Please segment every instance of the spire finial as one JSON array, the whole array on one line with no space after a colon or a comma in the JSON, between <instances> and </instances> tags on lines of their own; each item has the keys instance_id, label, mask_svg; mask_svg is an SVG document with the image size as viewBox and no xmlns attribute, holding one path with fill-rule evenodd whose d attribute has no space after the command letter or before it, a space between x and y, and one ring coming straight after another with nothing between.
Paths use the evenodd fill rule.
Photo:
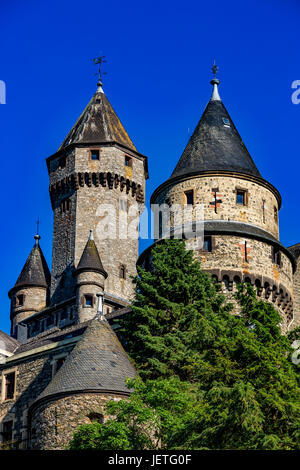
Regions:
<instances>
[{"instance_id":1,"label":"spire finial","mask_svg":"<svg viewBox=\"0 0 300 470\"><path fill-rule=\"evenodd\" d=\"M107 73L103 72L102 73L101 67L103 63L106 63L105 56L101 56L101 55L98 57L93 59L95 65L99 65L99 69L97 73L94 75L98 75L98 81L97 86L101 88L103 84L102 81L102 75L104 75Z\"/></svg>"},{"instance_id":2,"label":"spire finial","mask_svg":"<svg viewBox=\"0 0 300 470\"><path fill-rule=\"evenodd\" d=\"M213 85L213 90L211 98L211 101L221 101L218 90L218 86L220 82L216 77L217 71L218 73L219 68L216 64L214 58L214 64L213 62L212 70L214 77L211 81L210 83Z\"/></svg>"},{"instance_id":3,"label":"spire finial","mask_svg":"<svg viewBox=\"0 0 300 470\"><path fill-rule=\"evenodd\" d=\"M36 222L37 227L36 236L35 234L34 238L36 242L36 245L40 244L39 243L40 238L41 238L39 234L39 226L40 222L39 217L37 217L37 221Z\"/></svg>"},{"instance_id":4,"label":"spire finial","mask_svg":"<svg viewBox=\"0 0 300 470\"><path fill-rule=\"evenodd\" d=\"M94 239L93 236L93 229L90 229L90 231L89 240L93 240Z\"/></svg>"}]
</instances>

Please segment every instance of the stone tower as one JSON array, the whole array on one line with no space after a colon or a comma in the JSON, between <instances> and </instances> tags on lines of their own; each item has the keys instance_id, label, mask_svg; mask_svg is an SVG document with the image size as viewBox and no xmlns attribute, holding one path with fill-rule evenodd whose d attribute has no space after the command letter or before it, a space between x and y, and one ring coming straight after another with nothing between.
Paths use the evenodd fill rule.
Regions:
<instances>
[{"instance_id":1,"label":"stone tower","mask_svg":"<svg viewBox=\"0 0 300 470\"><path fill-rule=\"evenodd\" d=\"M10 290L8 294L11 301L11 334L16 335L16 326L21 322L37 312L45 308L48 300L50 281L50 273L42 251L39 244L40 236L36 234L35 239L35 243L18 278L14 287Z\"/></svg>"},{"instance_id":2,"label":"stone tower","mask_svg":"<svg viewBox=\"0 0 300 470\"><path fill-rule=\"evenodd\" d=\"M76 281L74 274L86 244L90 229L93 229L95 243L108 276L105 282L105 301L114 308L126 306L133 295L133 288L131 278L136 272L136 262L138 255L138 228L135 229L135 236L127 237L126 230L121 230L122 214L129 214L129 223L136 219L138 224L138 217L144 206L145 180L148 176L147 167L147 158L138 152L109 102L100 84L99 88L63 142L58 151L47 159L47 163L50 180L50 193L54 217L51 286L51 306L76 295Z\"/></svg>"},{"instance_id":3,"label":"stone tower","mask_svg":"<svg viewBox=\"0 0 300 470\"><path fill-rule=\"evenodd\" d=\"M278 214L281 206L281 197L276 188L261 176L221 99L218 92L219 80L215 78L211 81L213 88L212 96L199 122L170 178L157 188L151 198L151 204L166 204L171 208L189 206L190 210L185 218L185 226L190 227L187 246L194 249L195 257L201 260L202 267L223 285L223 291L230 293L235 287L236 282L247 281L256 287L259 295L273 302L282 315L284 329L288 328L293 319L293 273L295 269L295 259L291 252L280 243ZM197 222L197 207L202 204L204 216L204 243L195 243L192 230L193 223ZM170 214L169 223L174 235L183 225L182 212ZM140 257L141 262L148 258L145 254ZM163 231L159 236L164 237Z\"/></svg>"}]
</instances>

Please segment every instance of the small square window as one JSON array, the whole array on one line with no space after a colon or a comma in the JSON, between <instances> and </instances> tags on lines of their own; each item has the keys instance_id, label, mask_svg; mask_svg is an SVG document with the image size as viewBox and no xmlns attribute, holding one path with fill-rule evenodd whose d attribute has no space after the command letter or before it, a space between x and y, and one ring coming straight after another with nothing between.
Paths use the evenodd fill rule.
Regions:
<instances>
[{"instance_id":1,"label":"small square window","mask_svg":"<svg viewBox=\"0 0 300 470\"><path fill-rule=\"evenodd\" d=\"M189 190L184 193L185 195L185 201L186 199L185 203L188 205L193 205L194 203L194 194L193 190Z\"/></svg>"},{"instance_id":2,"label":"small square window","mask_svg":"<svg viewBox=\"0 0 300 470\"><path fill-rule=\"evenodd\" d=\"M91 150L91 160L99 160L99 150L95 149Z\"/></svg>"},{"instance_id":3,"label":"small square window","mask_svg":"<svg viewBox=\"0 0 300 470\"><path fill-rule=\"evenodd\" d=\"M12 399L14 398L15 388L15 372L7 374L4 377L4 387L5 385L4 398L6 400Z\"/></svg>"},{"instance_id":4,"label":"small square window","mask_svg":"<svg viewBox=\"0 0 300 470\"><path fill-rule=\"evenodd\" d=\"M203 246L203 251L207 252L211 252L212 250L212 240L211 236L206 236L204 237Z\"/></svg>"},{"instance_id":5,"label":"small square window","mask_svg":"<svg viewBox=\"0 0 300 470\"><path fill-rule=\"evenodd\" d=\"M247 201L246 200L246 196L247 192L244 190L236 190L236 203L240 205L246 205Z\"/></svg>"},{"instance_id":6,"label":"small square window","mask_svg":"<svg viewBox=\"0 0 300 470\"><path fill-rule=\"evenodd\" d=\"M93 305L93 296L91 295L85 295L85 307L92 307Z\"/></svg>"},{"instance_id":7,"label":"small square window","mask_svg":"<svg viewBox=\"0 0 300 470\"><path fill-rule=\"evenodd\" d=\"M125 166L128 167L132 167L132 165L133 159L131 157L127 156L125 156Z\"/></svg>"}]
</instances>

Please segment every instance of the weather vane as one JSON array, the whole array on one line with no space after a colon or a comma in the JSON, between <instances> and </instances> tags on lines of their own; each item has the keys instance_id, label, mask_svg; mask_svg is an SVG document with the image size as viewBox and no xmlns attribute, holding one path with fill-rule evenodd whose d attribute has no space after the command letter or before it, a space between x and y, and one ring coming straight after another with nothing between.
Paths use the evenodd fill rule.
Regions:
<instances>
[{"instance_id":1,"label":"weather vane","mask_svg":"<svg viewBox=\"0 0 300 470\"><path fill-rule=\"evenodd\" d=\"M101 67L103 63L106 63L105 56L100 56L98 57L93 59L93 61L95 65L99 65L99 69L97 73L94 75L98 75L98 81L97 86L102 86L102 75L104 75L107 73L103 72L102 73Z\"/></svg>"},{"instance_id":2,"label":"weather vane","mask_svg":"<svg viewBox=\"0 0 300 470\"><path fill-rule=\"evenodd\" d=\"M212 71L214 75L214 79L216 79L216 75L219 69L220 68L216 65L215 60L214 58L214 62L212 67Z\"/></svg>"}]
</instances>

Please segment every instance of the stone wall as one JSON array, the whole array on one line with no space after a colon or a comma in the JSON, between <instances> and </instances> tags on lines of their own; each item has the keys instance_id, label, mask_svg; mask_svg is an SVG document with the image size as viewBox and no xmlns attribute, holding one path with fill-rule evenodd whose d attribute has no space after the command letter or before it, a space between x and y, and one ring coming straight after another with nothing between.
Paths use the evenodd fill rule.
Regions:
<instances>
[{"instance_id":1,"label":"stone wall","mask_svg":"<svg viewBox=\"0 0 300 470\"><path fill-rule=\"evenodd\" d=\"M90 229L94 229L94 237L104 268L108 272L108 277L105 283L105 292L120 299L120 303L125 305L132 298L133 290L131 278L136 272L135 266L138 255L138 215L143 209L143 197L145 186L144 160L131 152L125 152L116 146L99 147L100 155L99 161L90 159L90 148L77 148L68 155L65 168L59 169L59 156L50 163L50 191L54 214L53 248L51 287L52 305L74 295L75 284L73 276L73 272L79 261L88 238ZM108 218L110 224L107 228L110 238L105 237L101 224L105 213L101 209L102 204L111 205L116 215L116 234L112 226L113 218L111 213ZM130 237L125 233L123 220L126 207L129 212L129 224ZM100 172L104 175L112 175L110 181L106 180L100 184L99 179ZM70 199L68 210L62 212L62 206L66 198ZM125 155L132 157L131 166L125 166ZM124 265L126 274L124 279L120 275L120 268ZM77 179L80 174L85 181ZM120 236L119 232L125 234Z\"/></svg>"},{"instance_id":2,"label":"stone wall","mask_svg":"<svg viewBox=\"0 0 300 470\"><path fill-rule=\"evenodd\" d=\"M47 295L47 289L42 287L25 287L16 291L16 292L12 298L11 305L11 315L12 325L11 329L12 333L13 333L17 324L30 316L35 313L42 310L46 307ZM24 295L24 300L23 305L18 306L16 303L16 297L20 295Z\"/></svg>"},{"instance_id":3,"label":"stone wall","mask_svg":"<svg viewBox=\"0 0 300 470\"><path fill-rule=\"evenodd\" d=\"M294 275L294 318L293 327L299 327L300 325L300 256L298 256L297 263L297 269Z\"/></svg>"},{"instance_id":4,"label":"stone wall","mask_svg":"<svg viewBox=\"0 0 300 470\"><path fill-rule=\"evenodd\" d=\"M279 239L279 234L278 217L276 218L274 213L275 207L278 215L278 202L272 191L258 183L232 176L222 176L204 176L192 177L173 184L165 188L155 196L153 203L159 204L166 203L169 205L177 204L182 206L186 204L184 192L190 190L194 190L194 209L191 217L195 218L195 213L197 204L203 204L204 208L204 220L220 220L244 222L260 227ZM246 205L241 205L236 203L236 189L242 189L247 191L246 201ZM184 222L176 220L174 225L180 225Z\"/></svg>"},{"instance_id":5,"label":"stone wall","mask_svg":"<svg viewBox=\"0 0 300 470\"><path fill-rule=\"evenodd\" d=\"M44 403L33 410L31 422L31 448L43 450L65 450L78 426L89 423L94 420L93 416L98 415L102 415L104 420L109 417L105 414L105 406L108 401L115 400L120 400L125 395L109 394L81 393L83 394L67 396L51 402Z\"/></svg>"},{"instance_id":6,"label":"stone wall","mask_svg":"<svg viewBox=\"0 0 300 470\"><path fill-rule=\"evenodd\" d=\"M14 448L26 448L28 435L28 408L35 400L45 388L52 379L53 367L53 359L57 353L69 353L74 346L74 342L51 352L45 351L38 355L20 358L18 359L13 357L4 364L0 364L0 373L2 394L0 394L0 433L2 429L3 422L9 420L13 420L13 439L16 443ZM16 372L15 394L13 399L3 401L4 374L10 372ZM2 440L0 435L0 445Z\"/></svg>"}]
</instances>

